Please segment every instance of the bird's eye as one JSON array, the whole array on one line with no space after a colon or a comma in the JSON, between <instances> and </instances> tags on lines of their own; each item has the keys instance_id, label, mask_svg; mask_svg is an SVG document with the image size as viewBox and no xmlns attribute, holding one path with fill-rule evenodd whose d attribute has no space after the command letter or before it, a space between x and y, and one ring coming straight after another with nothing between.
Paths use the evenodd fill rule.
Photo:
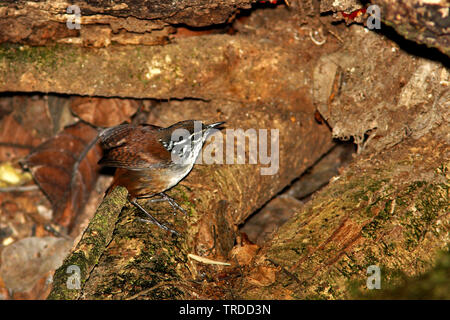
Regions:
<instances>
[{"instance_id":1,"label":"bird's eye","mask_svg":"<svg viewBox=\"0 0 450 320\"><path fill-rule=\"evenodd\" d=\"M176 137L172 138L171 143L176 144L174 145L179 145L181 143L185 140L183 137L184 136L179 136L181 137Z\"/></svg>"}]
</instances>

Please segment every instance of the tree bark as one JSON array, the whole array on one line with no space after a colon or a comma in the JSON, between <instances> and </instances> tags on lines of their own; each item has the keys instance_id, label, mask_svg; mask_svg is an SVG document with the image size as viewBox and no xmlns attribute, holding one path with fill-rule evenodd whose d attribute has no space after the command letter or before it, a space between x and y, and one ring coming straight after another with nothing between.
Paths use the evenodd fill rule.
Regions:
<instances>
[{"instance_id":1,"label":"tree bark","mask_svg":"<svg viewBox=\"0 0 450 320\"><path fill-rule=\"evenodd\" d=\"M379 5L381 9L382 18L383 22L392 27L401 35L407 39L432 47L436 48L448 56L450 56L450 32L449 5L447 1L442 1L431 3L427 3L419 0L411 1L374 0L373 3Z\"/></svg>"},{"instance_id":2,"label":"tree bark","mask_svg":"<svg viewBox=\"0 0 450 320\"><path fill-rule=\"evenodd\" d=\"M380 154L363 157L354 163L342 174L304 206L297 208L294 217L280 228L271 242L263 247L245 273L241 288L234 296L246 299L280 299L338 299L383 297L383 292L387 293L386 297L393 297L391 289L403 284L405 279L416 277L432 269L441 253L448 250L450 223L449 198L450 174L448 126L444 126L418 140L412 139ZM381 291L376 295L371 294L366 282L373 271L368 272L370 265L380 269ZM430 293L429 298L440 292ZM410 292L408 296L414 296L415 292Z\"/></svg>"},{"instance_id":3,"label":"tree bark","mask_svg":"<svg viewBox=\"0 0 450 320\"><path fill-rule=\"evenodd\" d=\"M240 9L249 9L255 1L251 0L238 0L234 1L218 0L211 1L201 0L189 0L167 1L150 0L140 1L128 0L122 1L118 4L107 1L54 1L43 0L39 1L1 1L0 14L0 42L20 43L34 45L42 45L56 41L74 44L83 44L87 46L107 46L113 41L125 44L160 44L167 43L167 37L175 31L173 25L197 27L224 24L233 19Z\"/></svg>"}]
</instances>

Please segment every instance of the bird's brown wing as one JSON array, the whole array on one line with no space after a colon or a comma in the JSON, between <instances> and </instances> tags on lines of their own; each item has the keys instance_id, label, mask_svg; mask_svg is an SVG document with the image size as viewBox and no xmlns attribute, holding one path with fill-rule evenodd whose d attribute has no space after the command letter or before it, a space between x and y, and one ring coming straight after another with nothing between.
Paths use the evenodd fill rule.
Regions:
<instances>
[{"instance_id":1,"label":"bird's brown wing","mask_svg":"<svg viewBox=\"0 0 450 320\"><path fill-rule=\"evenodd\" d=\"M103 157L98 163L105 166L124 168L134 170L146 169L151 168L155 168L163 164L165 160L170 159L170 155L158 140L159 132L160 127L149 125L141 125L137 126L126 124L104 130L100 135L101 143L104 153Z\"/></svg>"},{"instance_id":2,"label":"bird's brown wing","mask_svg":"<svg viewBox=\"0 0 450 320\"><path fill-rule=\"evenodd\" d=\"M162 128L154 125L146 124L142 124L137 126L135 125L125 123L117 126L105 129L100 133L100 137L103 149L108 149L120 146L124 142L123 139L130 135L130 137L140 133L142 131L156 131Z\"/></svg>"},{"instance_id":3,"label":"bird's brown wing","mask_svg":"<svg viewBox=\"0 0 450 320\"><path fill-rule=\"evenodd\" d=\"M133 126L129 124L123 124L114 127L108 128L104 130L100 133L100 137L101 143L103 149L108 149L113 148L118 146L122 143L122 139L127 136L134 127L135 126Z\"/></svg>"}]
</instances>

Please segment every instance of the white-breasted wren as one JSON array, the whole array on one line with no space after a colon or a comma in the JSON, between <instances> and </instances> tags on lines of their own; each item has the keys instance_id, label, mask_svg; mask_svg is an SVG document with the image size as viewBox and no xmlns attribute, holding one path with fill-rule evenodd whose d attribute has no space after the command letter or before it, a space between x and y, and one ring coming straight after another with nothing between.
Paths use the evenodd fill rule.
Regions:
<instances>
[{"instance_id":1,"label":"white-breasted wren","mask_svg":"<svg viewBox=\"0 0 450 320\"><path fill-rule=\"evenodd\" d=\"M205 141L212 132L225 122L218 122L206 125L196 120L185 120L164 128L148 124L135 125L125 124L103 130L99 135L104 154L99 164L110 167L115 167L116 171L110 190L117 186L124 186L129 192L128 198L131 203L145 213L151 220L142 220L151 222L164 229L176 234L176 232L158 221L151 215L138 203L136 199L151 198L160 195L160 199L150 199L151 202L166 201L175 209L187 213L173 199L163 193L178 184L181 180L187 176L192 169Z\"/></svg>"}]
</instances>

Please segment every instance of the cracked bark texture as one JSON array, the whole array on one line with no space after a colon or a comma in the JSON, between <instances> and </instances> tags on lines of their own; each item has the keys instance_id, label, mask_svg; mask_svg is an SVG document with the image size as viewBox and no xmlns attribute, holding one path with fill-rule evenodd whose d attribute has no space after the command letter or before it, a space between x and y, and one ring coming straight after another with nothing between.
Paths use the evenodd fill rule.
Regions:
<instances>
[{"instance_id":1,"label":"cracked bark texture","mask_svg":"<svg viewBox=\"0 0 450 320\"><path fill-rule=\"evenodd\" d=\"M308 204L297 208L295 216L280 228L272 240L262 248L245 275L247 281L235 295L247 299L257 299L263 297L267 299L319 299L380 298L384 293L390 298L414 297L429 298L448 290L448 281L442 280L442 274L436 279L438 291L427 294L418 281L414 281L416 289L406 294L402 289L405 279L417 277L435 266L437 257L448 251L450 223L449 197L450 177L450 139L448 125L417 140L411 139L375 156L366 156L353 163L342 175L314 197ZM375 294L366 288L368 266L377 265L381 271L381 292ZM397 285L401 288L393 290Z\"/></svg>"},{"instance_id":2,"label":"cracked bark texture","mask_svg":"<svg viewBox=\"0 0 450 320\"><path fill-rule=\"evenodd\" d=\"M142 1L128 0L115 3L108 1L44 1L0 1L0 42L14 42L35 45L42 45L54 41L82 44L86 46L108 46L111 41L126 44L143 44L152 45L166 43L168 35L174 32L173 26L185 25L192 27L199 27L223 24L231 21L240 9L249 9L255 1L249 0L233 0L229 1L219 0L210 1L202 0L184 0L180 1L164 0L148 0ZM67 23L72 25L76 22L80 26L67 28ZM74 13L80 14L81 20L75 20ZM76 5L79 11L71 7Z\"/></svg>"},{"instance_id":3,"label":"cracked bark texture","mask_svg":"<svg viewBox=\"0 0 450 320\"><path fill-rule=\"evenodd\" d=\"M157 228L138 221L139 212L120 201L120 215L110 221L116 225L110 241L100 243L101 252L76 298L120 299L125 298L153 299L164 298L349 298L353 289L361 289L365 282L367 265L379 264L388 283L395 283L397 274L416 275L431 268L440 249L445 249L448 242L448 145L449 101L446 86L450 77L444 63L410 55L400 45L381 34L367 33L359 26L328 26L327 42L322 47L312 42L313 29L306 31L298 26L298 20L289 13L278 10L266 13L271 19L262 15L250 17L250 27L240 26L238 36L216 35L185 38L164 46L140 46L128 47L113 45L95 50L71 46L35 47L2 45L0 52L0 90L26 92L36 91L109 97L153 98L166 100L153 107L147 122L166 126L182 119L225 120L229 128L279 128L280 170L273 176L260 176L261 165L198 165L184 181L169 193L189 210L189 217L176 216L164 205L148 207L160 220L169 221L183 236L175 239ZM230 268L203 266L186 258L190 252L220 260L229 259L236 235L236 227L311 165L332 145L329 128L314 121L316 107L332 128L334 136L342 138L353 137L360 147L361 158L306 206L292 209L297 212L258 253L247 267L234 264ZM211 280L219 272L240 274L226 289ZM67 276L61 268L55 277L55 293L65 285Z\"/></svg>"}]
</instances>

